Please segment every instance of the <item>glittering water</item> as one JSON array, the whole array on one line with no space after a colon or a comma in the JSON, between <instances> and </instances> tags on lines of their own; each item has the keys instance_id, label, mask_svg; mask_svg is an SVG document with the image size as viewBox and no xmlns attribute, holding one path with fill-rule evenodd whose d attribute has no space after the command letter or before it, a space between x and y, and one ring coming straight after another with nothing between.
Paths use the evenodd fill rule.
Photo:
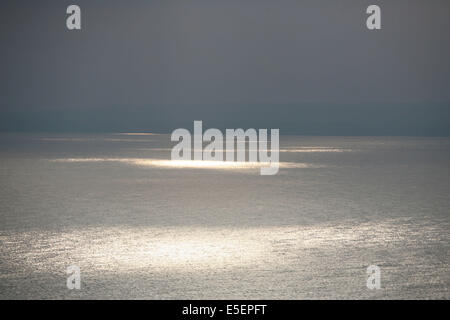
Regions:
<instances>
[{"instance_id":1,"label":"glittering water","mask_svg":"<svg viewBox=\"0 0 450 320\"><path fill-rule=\"evenodd\" d=\"M168 135L136 135L128 133L103 135L0 134L0 298L156 298L276 298L298 299L363 298L449 298L450 156L450 138L410 138L280 137L280 172L274 176L260 176L258 164L207 163L201 166L196 162L176 163L169 161L171 143ZM81 290L67 290L66 285L66 268L71 265L80 266L82 279ZM369 290L366 286L366 267L373 264L381 268L381 290Z\"/></svg>"}]
</instances>

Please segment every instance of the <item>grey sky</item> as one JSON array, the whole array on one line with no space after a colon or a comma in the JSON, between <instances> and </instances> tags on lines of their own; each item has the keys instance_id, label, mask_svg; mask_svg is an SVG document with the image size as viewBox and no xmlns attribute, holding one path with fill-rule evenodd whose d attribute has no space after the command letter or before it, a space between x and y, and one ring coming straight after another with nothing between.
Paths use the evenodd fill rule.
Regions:
<instances>
[{"instance_id":1,"label":"grey sky","mask_svg":"<svg viewBox=\"0 0 450 320\"><path fill-rule=\"evenodd\" d=\"M154 131L167 132L179 126L192 126L192 120L204 120L207 127L276 127L287 133L312 134L355 134L450 135L450 2L446 0L370 1L353 0L327 1L274 0L94 1L15 1L1 1L0 20L1 57L0 61L1 109L0 131ZM365 25L366 9L369 4L378 4L382 10L382 31L368 31ZM82 11L82 31L67 31L65 8L70 4L78 4Z\"/></svg>"}]
</instances>

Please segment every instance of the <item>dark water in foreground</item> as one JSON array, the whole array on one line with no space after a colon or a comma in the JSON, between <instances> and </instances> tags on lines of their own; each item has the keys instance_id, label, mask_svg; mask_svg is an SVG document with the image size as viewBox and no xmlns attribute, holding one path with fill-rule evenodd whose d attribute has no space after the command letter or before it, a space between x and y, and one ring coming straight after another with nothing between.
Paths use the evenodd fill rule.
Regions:
<instances>
[{"instance_id":1,"label":"dark water in foreground","mask_svg":"<svg viewBox=\"0 0 450 320\"><path fill-rule=\"evenodd\" d=\"M127 298L167 299L172 298L200 299L204 298L327 299L391 298L400 299L427 298L449 299L450 155L450 138L334 137L281 137L281 170L276 176L260 176L258 168L177 167L164 160L170 159L170 137L166 135L100 135L0 134L0 298ZM70 265L80 266L82 279L81 290L68 290L66 286L66 268ZM381 290L369 290L366 286L366 267L377 264L381 269Z\"/></svg>"}]
</instances>

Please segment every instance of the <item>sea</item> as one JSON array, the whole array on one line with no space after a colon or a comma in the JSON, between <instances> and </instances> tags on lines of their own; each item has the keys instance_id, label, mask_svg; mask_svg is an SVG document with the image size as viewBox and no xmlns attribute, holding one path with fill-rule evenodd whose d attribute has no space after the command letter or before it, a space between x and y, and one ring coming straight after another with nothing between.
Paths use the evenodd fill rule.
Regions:
<instances>
[{"instance_id":1,"label":"sea","mask_svg":"<svg viewBox=\"0 0 450 320\"><path fill-rule=\"evenodd\" d=\"M450 139L435 137L343 137L280 136L280 169L276 175L261 175L258 164L230 165L222 163L172 162L170 156L174 143L167 134L132 133L88 134L0 133L0 299L449 299L450 277ZM68 281L74 266L79 268L80 288L69 288ZM373 266L378 270L376 287L367 283L373 283Z\"/></svg>"}]
</instances>

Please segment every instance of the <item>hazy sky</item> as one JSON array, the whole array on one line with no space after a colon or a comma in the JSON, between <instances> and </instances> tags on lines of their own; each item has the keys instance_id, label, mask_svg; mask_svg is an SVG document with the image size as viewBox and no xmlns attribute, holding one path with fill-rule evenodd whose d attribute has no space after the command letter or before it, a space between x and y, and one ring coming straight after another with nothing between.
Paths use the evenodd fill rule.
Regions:
<instances>
[{"instance_id":1,"label":"hazy sky","mask_svg":"<svg viewBox=\"0 0 450 320\"><path fill-rule=\"evenodd\" d=\"M205 127L234 128L239 127L280 128L281 133L356 135L450 135L450 0L398 0L394 1L338 0L254 0L112 1L7 1L0 2L0 107L0 131L147 131L168 132L179 127L192 128L192 120L204 120ZM70 31L66 28L66 7L71 4L80 5L82 12L82 30ZM366 28L366 7L377 3L382 9L382 30L371 31Z\"/></svg>"}]
</instances>

